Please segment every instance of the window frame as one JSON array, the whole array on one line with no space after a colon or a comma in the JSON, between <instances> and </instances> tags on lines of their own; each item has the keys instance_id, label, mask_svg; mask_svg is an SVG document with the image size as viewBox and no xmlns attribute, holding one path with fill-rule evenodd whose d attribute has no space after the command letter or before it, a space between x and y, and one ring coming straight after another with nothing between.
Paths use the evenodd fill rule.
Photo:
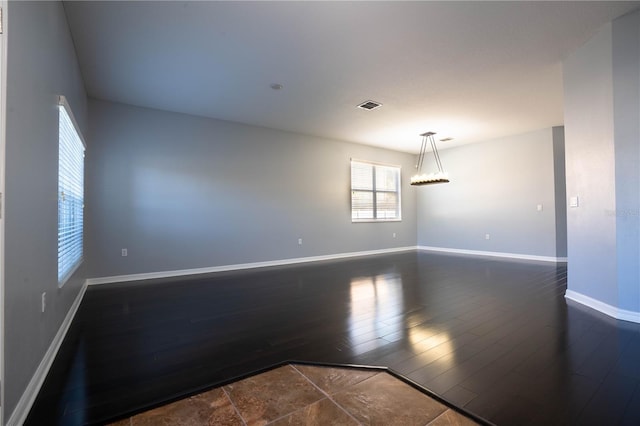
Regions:
<instances>
[{"instance_id":1,"label":"window frame","mask_svg":"<svg viewBox=\"0 0 640 426\"><path fill-rule=\"evenodd\" d=\"M350 162L351 183L350 187L351 197L351 223L368 223L391 222L398 222L402 221L402 199L401 195L402 181L402 167L399 165L356 159L352 158ZM373 218L353 218L353 196L355 191L364 192L371 192L373 196ZM393 218L377 218L377 207L378 206L377 197L378 193L390 193L397 194L397 217ZM372 167L371 186L371 190L354 189L352 176L354 163L364 164ZM378 167L391 168L396 169L396 191L382 190L376 189L376 172Z\"/></svg>"},{"instance_id":2,"label":"window frame","mask_svg":"<svg viewBox=\"0 0 640 426\"><path fill-rule=\"evenodd\" d=\"M58 142L57 195L56 199L58 203L57 212L58 219L57 232L57 275L58 287L62 287L77 270L84 260L84 211L85 181L84 177L85 171L85 161L86 143L81 131L70 106L65 96L59 96L58 103ZM61 261L63 249L61 245L61 193L61 177L67 179L77 179L73 183L80 186L81 190L80 206L81 212L79 223L79 239L80 243L79 256L75 256L71 259L70 266L61 271ZM76 176L70 176L75 172L70 172L64 176L60 173L62 172L60 151L63 143L63 139L61 135L62 127L61 123L63 109L70 121L77 139L74 143L80 142L82 155L81 164L81 170L79 174L75 171ZM77 156L78 146L71 147ZM77 221L73 224L77 227Z\"/></svg>"}]
</instances>

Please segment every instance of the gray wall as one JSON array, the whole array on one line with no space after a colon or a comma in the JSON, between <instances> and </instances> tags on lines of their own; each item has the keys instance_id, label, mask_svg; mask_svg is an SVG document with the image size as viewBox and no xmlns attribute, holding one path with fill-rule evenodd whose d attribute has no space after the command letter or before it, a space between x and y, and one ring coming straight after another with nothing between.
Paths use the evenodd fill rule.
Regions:
<instances>
[{"instance_id":1,"label":"gray wall","mask_svg":"<svg viewBox=\"0 0 640 426\"><path fill-rule=\"evenodd\" d=\"M418 188L418 244L422 246L555 257L565 255L558 248L556 229L554 146L554 133L562 131L549 128L524 134L476 144L466 145L440 151L443 166L450 176L451 183ZM537 204L543 204L543 211L537 211ZM485 234L490 234L490 240L485 240ZM425 163L433 159L426 158Z\"/></svg>"},{"instance_id":2,"label":"gray wall","mask_svg":"<svg viewBox=\"0 0 640 426\"><path fill-rule=\"evenodd\" d=\"M615 154L616 237L618 265L617 269L618 281L618 306L623 309L640 312L640 148L640 11L614 21L612 32L613 48L612 52L613 68L613 103Z\"/></svg>"},{"instance_id":3,"label":"gray wall","mask_svg":"<svg viewBox=\"0 0 640 426\"><path fill-rule=\"evenodd\" d=\"M593 38L567 58L563 64L565 113L565 140L567 197L579 196L579 207L568 207L568 288L612 305L617 305L615 216L607 212L615 211L615 175L614 158L612 77L611 58L612 28L610 23Z\"/></svg>"},{"instance_id":4,"label":"gray wall","mask_svg":"<svg viewBox=\"0 0 640 426\"><path fill-rule=\"evenodd\" d=\"M564 66L567 187L567 196L580 196L580 207L568 209L569 289L621 309L640 313L640 237L638 232L640 209L640 155L638 147L640 136L640 11L618 19L608 25L566 60Z\"/></svg>"},{"instance_id":5,"label":"gray wall","mask_svg":"<svg viewBox=\"0 0 640 426\"><path fill-rule=\"evenodd\" d=\"M5 382L4 411L5 419L9 418L78 293L84 278L81 270L59 290L57 280L57 177L58 121L57 95L66 95L81 126L86 125L86 97L62 5L58 2L10 2L8 9L9 18L7 88L5 246L5 298L3 307L5 324ZM47 292L47 310L41 314L41 295Z\"/></svg>"},{"instance_id":6,"label":"gray wall","mask_svg":"<svg viewBox=\"0 0 640 426\"><path fill-rule=\"evenodd\" d=\"M90 275L96 277L197 268L416 245L415 191L407 182L414 163L414 155L216 120L92 100L89 106L91 150L87 156L87 216ZM386 223L350 223L350 158L402 165L402 221ZM121 248L128 248L128 257L121 257ZM303 245L298 246L298 238L303 238Z\"/></svg>"}]
</instances>

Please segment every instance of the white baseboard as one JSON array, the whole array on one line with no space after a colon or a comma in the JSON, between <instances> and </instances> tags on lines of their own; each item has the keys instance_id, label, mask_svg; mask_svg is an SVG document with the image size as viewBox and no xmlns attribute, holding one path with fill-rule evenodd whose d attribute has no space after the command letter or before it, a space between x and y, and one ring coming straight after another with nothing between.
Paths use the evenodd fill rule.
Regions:
<instances>
[{"instance_id":1,"label":"white baseboard","mask_svg":"<svg viewBox=\"0 0 640 426\"><path fill-rule=\"evenodd\" d=\"M178 270L156 272L93 278L86 279L87 285L95 285L143 280L165 278L221 272L240 270L305 263L348 258L392 253L415 250L415 246L403 247L384 249L316 256L249 263L225 265L220 266Z\"/></svg>"},{"instance_id":2,"label":"white baseboard","mask_svg":"<svg viewBox=\"0 0 640 426\"><path fill-rule=\"evenodd\" d=\"M38 394L47 375L79 307L86 291L88 285L84 282L77 296L69 310L58 331L39 365L31 379L7 422L7 426L18 426L23 424Z\"/></svg>"},{"instance_id":3,"label":"white baseboard","mask_svg":"<svg viewBox=\"0 0 640 426\"><path fill-rule=\"evenodd\" d=\"M616 319L637 323L640 323L640 312L636 312L618 308L580 293L567 289L564 297L603 313Z\"/></svg>"},{"instance_id":4,"label":"white baseboard","mask_svg":"<svg viewBox=\"0 0 640 426\"><path fill-rule=\"evenodd\" d=\"M484 256L506 258L524 260L541 261L545 262L566 263L568 258L564 257L559 257L543 256L512 253L485 251L446 248L440 247L422 246L418 246L419 250L431 251L456 254L460 254L476 256Z\"/></svg>"}]
</instances>

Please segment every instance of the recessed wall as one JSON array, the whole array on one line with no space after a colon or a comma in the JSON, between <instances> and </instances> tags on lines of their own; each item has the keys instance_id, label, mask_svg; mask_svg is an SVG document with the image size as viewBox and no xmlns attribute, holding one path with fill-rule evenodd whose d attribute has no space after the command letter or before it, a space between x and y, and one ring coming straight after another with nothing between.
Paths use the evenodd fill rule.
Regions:
<instances>
[{"instance_id":1,"label":"recessed wall","mask_svg":"<svg viewBox=\"0 0 640 426\"><path fill-rule=\"evenodd\" d=\"M564 188L564 161L555 161L563 152L563 136L562 127L546 129L485 142L446 149L446 143L440 144L440 154L443 165L450 176L451 183L419 187L418 192L418 245L436 248L560 258L566 257L566 225L562 201L557 200L557 192ZM432 167L433 158L427 153L425 167Z\"/></svg>"}]
</instances>

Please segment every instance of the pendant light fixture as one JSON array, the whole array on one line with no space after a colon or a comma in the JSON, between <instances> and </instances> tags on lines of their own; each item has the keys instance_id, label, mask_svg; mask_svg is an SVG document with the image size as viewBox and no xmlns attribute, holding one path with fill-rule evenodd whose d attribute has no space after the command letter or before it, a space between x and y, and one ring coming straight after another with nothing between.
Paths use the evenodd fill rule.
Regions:
<instances>
[{"instance_id":1,"label":"pendant light fixture","mask_svg":"<svg viewBox=\"0 0 640 426\"><path fill-rule=\"evenodd\" d=\"M410 185L416 185L416 186L450 182L448 178L448 174L444 172L434 137L435 132L426 132L426 133L419 135L423 137L417 165L416 163L416 174L411 179ZM422 173L422 167L428 143L430 144L435 160L438 171L430 174Z\"/></svg>"}]
</instances>

